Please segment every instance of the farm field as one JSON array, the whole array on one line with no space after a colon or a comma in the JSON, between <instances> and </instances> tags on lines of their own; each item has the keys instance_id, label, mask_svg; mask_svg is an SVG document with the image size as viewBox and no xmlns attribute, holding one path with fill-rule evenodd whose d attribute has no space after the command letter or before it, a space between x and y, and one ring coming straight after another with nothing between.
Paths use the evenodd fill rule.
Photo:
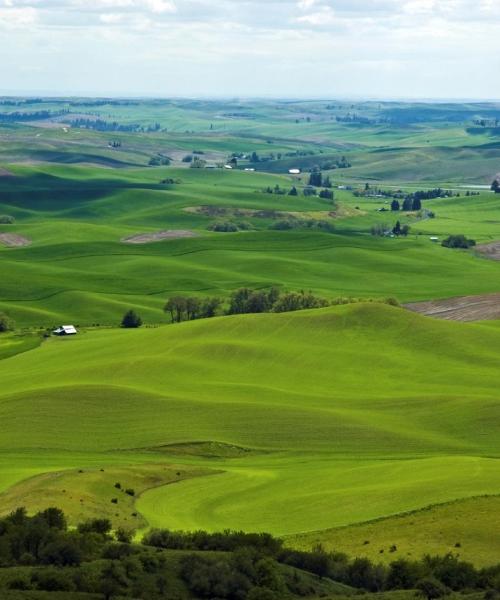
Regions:
<instances>
[{"instance_id":1,"label":"farm field","mask_svg":"<svg viewBox=\"0 0 500 600\"><path fill-rule=\"evenodd\" d=\"M498 428L500 376L499 282L500 196L489 188L500 167L499 129L477 124L500 113L497 103L462 104L156 100L94 102L90 99L62 98L12 106L0 103L0 309L15 325L0 337L0 517L25 504L31 513L53 505L62 507L73 525L88 517L107 516L115 527L132 527L139 534L153 528L264 531L284 538L287 545L310 550L315 544L384 562L450 552L481 566L498 562L500 475ZM331 306L285 313L225 315L232 292L242 287L264 291L311 292ZM175 295L221 298L218 317L171 324L164 303ZM442 240L462 234L478 244L467 249L443 247ZM75 324L80 332L73 338L54 338L49 331L62 323ZM123 316L130 308L140 315L144 326L134 330L119 327ZM420 208L402 210L405 197L424 193ZM310 186L311 172L322 174L322 185ZM393 234L396 224L409 227L405 235Z\"/></svg>"},{"instance_id":2,"label":"farm field","mask_svg":"<svg viewBox=\"0 0 500 600\"><path fill-rule=\"evenodd\" d=\"M1 415L5 428L2 438L2 487L7 490L0 498L0 509L6 512L22 500L31 501L25 485L13 485L29 474L71 469L62 485L76 492L65 504L78 506L89 501L85 468L104 469L103 481L92 488L102 510L115 514L111 500L116 494L114 465L161 464L211 471L170 487L161 480L139 496L135 507L150 526L217 530L227 526L285 534L362 522L460 498L499 494L496 391L498 386L497 355L500 343L500 330L486 325L437 321L393 307L376 304L363 304L276 315L237 316L136 331L105 331L86 333L75 339L46 341L41 347L0 362L2 382ZM31 484L46 489L42 504L61 499L61 490L35 478ZM236 449L225 451L178 445L207 440ZM38 509L42 497L34 492L32 501ZM448 550L451 542L445 537L439 549ZM135 481L144 467L133 468Z\"/></svg>"}]
</instances>

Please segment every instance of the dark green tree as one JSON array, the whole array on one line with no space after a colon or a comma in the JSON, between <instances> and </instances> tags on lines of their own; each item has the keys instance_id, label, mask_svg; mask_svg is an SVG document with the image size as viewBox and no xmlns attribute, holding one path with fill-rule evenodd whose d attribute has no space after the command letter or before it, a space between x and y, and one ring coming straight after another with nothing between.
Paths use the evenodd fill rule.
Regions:
<instances>
[{"instance_id":1,"label":"dark green tree","mask_svg":"<svg viewBox=\"0 0 500 600\"><path fill-rule=\"evenodd\" d=\"M14 323L6 314L2 313L0 313L0 333L2 332L6 332L12 330L14 327Z\"/></svg>"},{"instance_id":2,"label":"dark green tree","mask_svg":"<svg viewBox=\"0 0 500 600\"><path fill-rule=\"evenodd\" d=\"M131 310L127 311L122 319L121 326L125 328L137 328L141 327L143 322L141 318L135 311L131 309Z\"/></svg>"}]
</instances>

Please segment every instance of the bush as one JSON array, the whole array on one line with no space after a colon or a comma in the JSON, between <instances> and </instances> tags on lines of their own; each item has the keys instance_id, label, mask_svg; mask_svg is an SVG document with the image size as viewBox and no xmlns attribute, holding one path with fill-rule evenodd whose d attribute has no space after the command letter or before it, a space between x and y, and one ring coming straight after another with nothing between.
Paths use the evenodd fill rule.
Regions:
<instances>
[{"instance_id":1,"label":"bush","mask_svg":"<svg viewBox=\"0 0 500 600\"><path fill-rule=\"evenodd\" d=\"M447 595L450 591L440 581L433 577L428 577L419 581L416 586L423 596L429 600L440 598Z\"/></svg>"},{"instance_id":2,"label":"bush","mask_svg":"<svg viewBox=\"0 0 500 600\"><path fill-rule=\"evenodd\" d=\"M0 224L14 224L15 222L15 217L8 215L0 215Z\"/></svg>"},{"instance_id":3,"label":"bush","mask_svg":"<svg viewBox=\"0 0 500 600\"><path fill-rule=\"evenodd\" d=\"M477 241L470 239L466 238L466 236L462 234L459 235L450 235L449 237L442 241L442 246L450 248L456 248L467 249L475 246Z\"/></svg>"},{"instance_id":4,"label":"bush","mask_svg":"<svg viewBox=\"0 0 500 600\"><path fill-rule=\"evenodd\" d=\"M124 316L120 325L124 328L138 328L142 326L142 320L140 316L132 310L129 310Z\"/></svg>"},{"instance_id":5,"label":"bush","mask_svg":"<svg viewBox=\"0 0 500 600\"><path fill-rule=\"evenodd\" d=\"M6 332L11 330L14 329L14 323L6 314L2 313L0 313L0 333L2 332Z\"/></svg>"}]
</instances>

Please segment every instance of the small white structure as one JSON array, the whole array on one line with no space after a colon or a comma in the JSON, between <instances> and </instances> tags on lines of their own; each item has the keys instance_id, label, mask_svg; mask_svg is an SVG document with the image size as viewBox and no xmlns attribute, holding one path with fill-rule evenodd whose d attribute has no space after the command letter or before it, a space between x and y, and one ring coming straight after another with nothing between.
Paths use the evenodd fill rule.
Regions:
<instances>
[{"instance_id":1,"label":"small white structure","mask_svg":"<svg viewBox=\"0 0 500 600\"><path fill-rule=\"evenodd\" d=\"M301 173L301 170L297 168L290 168L288 172L293 175L297 175Z\"/></svg>"},{"instance_id":2,"label":"small white structure","mask_svg":"<svg viewBox=\"0 0 500 600\"><path fill-rule=\"evenodd\" d=\"M244 170L248 172L255 172L255 168L245 168Z\"/></svg>"},{"instance_id":3,"label":"small white structure","mask_svg":"<svg viewBox=\"0 0 500 600\"><path fill-rule=\"evenodd\" d=\"M226 169L231 170L234 168L231 165L227 164L225 164L224 167Z\"/></svg>"},{"instance_id":4,"label":"small white structure","mask_svg":"<svg viewBox=\"0 0 500 600\"><path fill-rule=\"evenodd\" d=\"M439 241L439 237L435 236L432 236L428 239L431 239L429 240L433 242L437 242Z\"/></svg>"},{"instance_id":5,"label":"small white structure","mask_svg":"<svg viewBox=\"0 0 500 600\"><path fill-rule=\"evenodd\" d=\"M75 335L78 333L76 329L73 325L63 325L52 331L54 332L52 333L59 336Z\"/></svg>"}]
</instances>

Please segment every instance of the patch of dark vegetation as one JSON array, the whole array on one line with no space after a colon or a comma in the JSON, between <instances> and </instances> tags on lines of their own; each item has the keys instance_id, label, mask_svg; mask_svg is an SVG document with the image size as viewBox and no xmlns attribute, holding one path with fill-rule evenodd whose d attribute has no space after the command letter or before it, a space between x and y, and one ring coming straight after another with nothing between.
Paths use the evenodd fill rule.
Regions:
<instances>
[{"instance_id":1,"label":"patch of dark vegetation","mask_svg":"<svg viewBox=\"0 0 500 600\"><path fill-rule=\"evenodd\" d=\"M38 111L18 111L6 113L0 113L0 122L4 122L9 123L43 120L62 116L68 114L68 110L55 111L47 110L40 110Z\"/></svg>"},{"instance_id":2,"label":"patch of dark vegetation","mask_svg":"<svg viewBox=\"0 0 500 600\"><path fill-rule=\"evenodd\" d=\"M15 217L8 215L0 215L0 224L14 224L15 222Z\"/></svg>"},{"instance_id":3,"label":"patch of dark vegetation","mask_svg":"<svg viewBox=\"0 0 500 600\"><path fill-rule=\"evenodd\" d=\"M451 248L468 249L476 245L476 241L468 238L464 235L460 234L461 235L450 235L449 237L442 241L441 245L445 247Z\"/></svg>"},{"instance_id":4,"label":"patch of dark vegetation","mask_svg":"<svg viewBox=\"0 0 500 600\"><path fill-rule=\"evenodd\" d=\"M110 122L102 119L82 118L67 118L64 122L75 128L80 128L108 132L152 132L161 130L161 126L158 122L151 125L145 126L133 123L129 124L120 123L115 121Z\"/></svg>"},{"instance_id":5,"label":"patch of dark vegetation","mask_svg":"<svg viewBox=\"0 0 500 600\"><path fill-rule=\"evenodd\" d=\"M240 222L236 223L232 221L219 221L212 224L208 227L209 230L215 232L232 233L240 231L246 231L251 229L251 225L244 222Z\"/></svg>"},{"instance_id":6,"label":"patch of dark vegetation","mask_svg":"<svg viewBox=\"0 0 500 600\"><path fill-rule=\"evenodd\" d=\"M5 314L0 312L0 333L10 331L14 329L15 325L12 319Z\"/></svg>"},{"instance_id":7,"label":"patch of dark vegetation","mask_svg":"<svg viewBox=\"0 0 500 600\"><path fill-rule=\"evenodd\" d=\"M301 219L290 217L289 218L278 221L272 224L269 228L272 230L282 231L296 229L303 229L318 230L329 233L333 233L335 231L335 227L333 223L329 221L321 219Z\"/></svg>"}]
</instances>

